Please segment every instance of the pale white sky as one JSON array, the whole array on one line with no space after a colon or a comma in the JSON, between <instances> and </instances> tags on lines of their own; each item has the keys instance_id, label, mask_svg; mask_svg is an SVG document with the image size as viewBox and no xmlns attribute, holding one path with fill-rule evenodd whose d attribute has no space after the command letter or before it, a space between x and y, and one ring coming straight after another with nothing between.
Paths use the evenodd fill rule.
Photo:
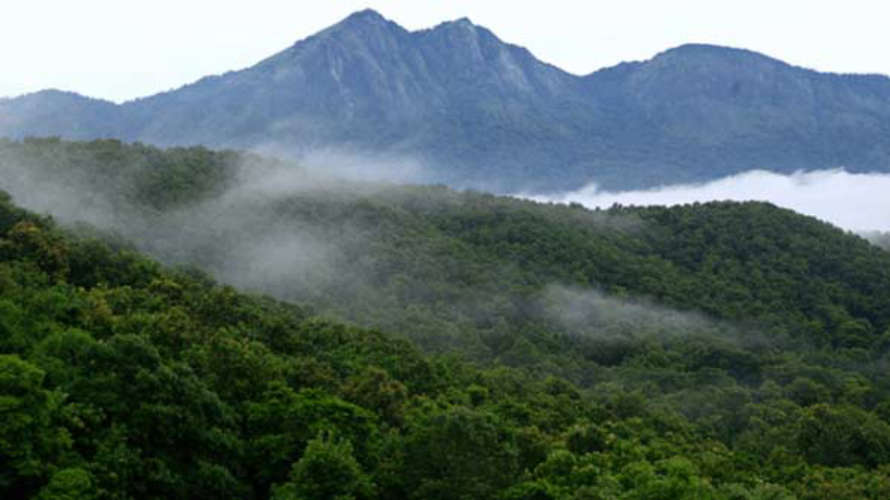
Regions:
<instances>
[{"instance_id":1,"label":"pale white sky","mask_svg":"<svg viewBox=\"0 0 890 500\"><path fill-rule=\"evenodd\" d=\"M292 0L288 1L168 0L138 1L113 0L0 0L0 96L13 96L46 88L76 91L89 96L121 101L181 86L206 75L244 68L342 19L354 11L370 6L408 29L419 29L464 16L492 30L503 40L525 46L540 59L579 75L623 61L647 59L662 50L689 42L705 42L751 49L800 65L826 71L890 74L890 28L890 3L880 1L764 0L727 1L709 0L610 1L392 0Z\"/></svg>"}]
</instances>

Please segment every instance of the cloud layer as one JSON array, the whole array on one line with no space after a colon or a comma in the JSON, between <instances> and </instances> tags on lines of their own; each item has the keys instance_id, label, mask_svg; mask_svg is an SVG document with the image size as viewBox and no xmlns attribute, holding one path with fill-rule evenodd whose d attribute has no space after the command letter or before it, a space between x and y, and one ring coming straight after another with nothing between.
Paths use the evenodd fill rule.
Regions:
<instances>
[{"instance_id":1,"label":"cloud layer","mask_svg":"<svg viewBox=\"0 0 890 500\"><path fill-rule=\"evenodd\" d=\"M594 183L576 191L546 195L525 195L521 197L542 201L569 203L576 202L591 208L608 208L614 204L631 205L673 205L722 200L749 201L767 201L823 220L850 231L890 231L890 174L854 174L841 169L793 173L788 175L759 170L750 171L703 184L671 185L648 190L620 192L601 191Z\"/></svg>"}]
</instances>

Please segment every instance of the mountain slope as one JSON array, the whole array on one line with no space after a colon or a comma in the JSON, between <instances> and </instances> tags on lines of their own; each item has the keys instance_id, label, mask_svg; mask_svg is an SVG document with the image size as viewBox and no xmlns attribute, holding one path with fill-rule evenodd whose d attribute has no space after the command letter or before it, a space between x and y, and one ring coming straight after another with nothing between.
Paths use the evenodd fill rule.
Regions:
<instances>
[{"instance_id":1,"label":"mountain slope","mask_svg":"<svg viewBox=\"0 0 890 500\"><path fill-rule=\"evenodd\" d=\"M423 161L435 163L433 179L451 183L484 181L496 172L484 171L475 176L469 167L484 163L501 164L505 148L498 146L523 142L536 133L544 133L537 143L558 143L548 123L565 120L560 115L544 124L528 119L558 109L563 96L575 96L577 84L570 76L534 60L525 50L503 44L489 32L466 21L449 22L426 32L410 33L372 13L361 13L247 70L187 87L174 94L133 104L149 124L140 137L155 142L165 143L197 136L197 142L241 146L272 145L277 151L332 147L357 152L384 152L397 155L420 156ZM174 110L160 119L153 118L170 109Z\"/></svg>"},{"instance_id":2,"label":"mountain slope","mask_svg":"<svg viewBox=\"0 0 890 500\"><path fill-rule=\"evenodd\" d=\"M764 203L719 203L667 208L619 208L592 212L579 207L551 205L437 187L408 187L346 182L257 158L199 148L164 150L112 141L77 143L53 140L0 144L0 185L31 208L52 213L71 223L82 219L114 232L166 262L198 267L229 283L307 304L332 316L406 335L432 351L460 350L474 358L522 364L521 350L580 344L576 367L563 366L557 372L578 382L589 378L589 362L603 363L598 335L587 338L550 307L553 298L595 311L612 308L619 311L647 304L737 324L744 324L780 343L792 339L821 347L867 347L881 350L890 322L890 255L864 240L819 221ZM639 312L650 323L641 329L660 328L658 319ZM539 335L541 331L566 333L560 340ZM694 322L696 331L722 327ZM602 303L594 299L603 293L618 297ZM528 344L507 341L519 332ZM593 297L586 307L581 297Z\"/></svg>"},{"instance_id":3,"label":"mountain slope","mask_svg":"<svg viewBox=\"0 0 890 500\"><path fill-rule=\"evenodd\" d=\"M642 62L626 63L579 78L535 59L526 49L502 42L488 30L463 19L412 33L372 11L363 11L247 69L205 78L176 90L115 106L73 106L45 93L0 102L0 136L55 135L76 138L109 136L164 145L200 144L243 148L267 148L282 154L322 150L418 159L427 167L419 180L504 191L571 189L594 180L609 188L627 188L712 179L756 167L783 172L844 166L853 171L887 171L890 167L890 79L881 76L825 74L795 67L750 51L703 45L684 45Z\"/></svg>"},{"instance_id":4,"label":"mountain slope","mask_svg":"<svg viewBox=\"0 0 890 500\"><path fill-rule=\"evenodd\" d=\"M0 143L0 184L48 210L63 197L81 197L80 209L56 212L66 226L18 208L0 191L0 468L2 498L229 498L484 499L668 498L745 499L778 498L884 499L890 495L890 328L890 254L826 224L762 203L715 203L669 208L620 208L598 212L454 190L332 182L258 159L198 148L163 150L113 141ZM214 272L246 267L255 287L312 300L326 311L367 324L387 325L387 334L312 317L311 309L237 292L194 269L168 270L115 241L112 245L88 237L97 231L70 222L90 214L91 202L121 218L112 227L172 262L171 248ZM391 334L415 339L431 350L446 348L448 357L429 357ZM38 176L18 185L17 170Z\"/></svg>"}]
</instances>

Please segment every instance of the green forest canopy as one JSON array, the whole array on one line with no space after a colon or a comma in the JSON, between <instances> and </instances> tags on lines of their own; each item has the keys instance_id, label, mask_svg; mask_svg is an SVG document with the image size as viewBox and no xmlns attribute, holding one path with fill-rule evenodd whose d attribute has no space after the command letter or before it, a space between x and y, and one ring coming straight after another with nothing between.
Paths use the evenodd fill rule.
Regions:
<instances>
[{"instance_id":1,"label":"green forest canopy","mask_svg":"<svg viewBox=\"0 0 890 500\"><path fill-rule=\"evenodd\" d=\"M890 413L886 368L889 312L888 253L826 224L762 203L714 203L671 208L618 207L595 213L576 206L552 206L436 187L322 188L259 205L278 230L311 227L313 232L353 226L330 265L363 280L325 283L312 293L286 279L267 290L302 302L299 306L217 284L196 268L166 268L136 253L133 247L81 226L62 229L49 219L15 207L7 196L0 200L0 459L0 485L7 498L219 498L887 498ZM110 201L148 220L223 195L237 178L238 154L195 149L163 150L108 141L76 143L48 140L5 144L2 160L30 161L86 176L106 168ZM199 259L133 241L171 262L197 264ZM226 263L225 244L218 255L205 255L206 262ZM156 193L146 186L179 178Z\"/></svg>"}]
</instances>

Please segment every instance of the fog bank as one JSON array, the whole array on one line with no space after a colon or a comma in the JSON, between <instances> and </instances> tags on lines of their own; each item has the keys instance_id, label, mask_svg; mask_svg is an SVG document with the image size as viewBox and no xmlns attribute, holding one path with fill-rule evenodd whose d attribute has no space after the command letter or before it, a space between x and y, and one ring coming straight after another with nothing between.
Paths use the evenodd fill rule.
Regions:
<instances>
[{"instance_id":1,"label":"fog bank","mask_svg":"<svg viewBox=\"0 0 890 500\"><path fill-rule=\"evenodd\" d=\"M643 206L648 205L675 205L699 202L731 200L738 201L766 201L805 214L810 215L851 231L890 231L890 174L858 174L839 169L795 173L788 175L759 170L750 171L706 183L671 185L646 190L618 192L601 191L595 183L575 191L544 195L518 195L538 201L570 203L575 202L590 208L608 208L614 204Z\"/></svg>"}]
</instances>

